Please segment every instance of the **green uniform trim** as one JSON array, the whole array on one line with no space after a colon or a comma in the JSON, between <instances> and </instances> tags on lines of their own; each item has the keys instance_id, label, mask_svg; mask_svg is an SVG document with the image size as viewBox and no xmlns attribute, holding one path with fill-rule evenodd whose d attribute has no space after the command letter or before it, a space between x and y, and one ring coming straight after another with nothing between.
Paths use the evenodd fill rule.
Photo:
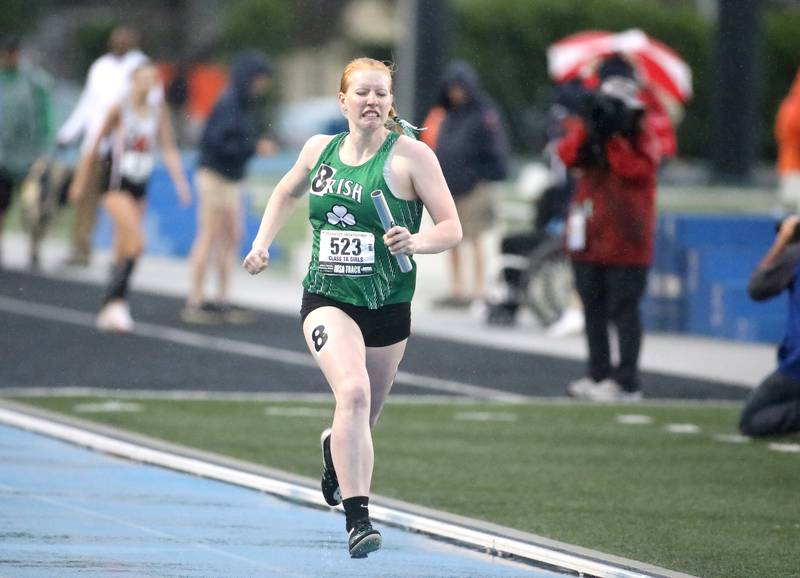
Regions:
<instances>
[{"instance_id":1,"label":"green uniform trim","mask_svg":"<svg viewBox=\"0 0 800 578\"><path fill-rule=\"evenodd\" d=\"M392 148L400 135L390 132L380 149L369 161L357 166L346 165L339 157L339 147L348 133L344 132L335 136L323 151L310 175L309 216L313 237L312 253L308 271L303 283L306 290L345 303L375 309L390 304L410 302L414 293L416 281L416 264L412 261L412 271L402 274L394 256L390 254L382 239L384 231L370 195L373 191L382 190L396 224L416 234L420 228L423 206L420 200L409 201L396 198L392 193L385 179L384 170Z\"/></svg>"}]
</instances>

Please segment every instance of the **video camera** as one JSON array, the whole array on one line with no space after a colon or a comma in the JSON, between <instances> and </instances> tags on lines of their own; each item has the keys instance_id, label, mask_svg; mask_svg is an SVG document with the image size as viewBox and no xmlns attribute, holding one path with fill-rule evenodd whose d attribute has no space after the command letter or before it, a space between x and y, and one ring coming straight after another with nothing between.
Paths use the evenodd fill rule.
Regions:
<instances>
[{"instance_id":1,"label":"video camera","mask_svg":"<svg viewBox=\"0 0 800 578\"><path fill-rule=\"evenodd\" d=\"M621 100L602 92L593 92L587 94L583 117L587 122L590 131L604 141L616 133L625 136L632 136L635 132L636 127L642 111L638 109L630 108Z\"/></svg>"},{"instance_id":2,"label":"video camera","mask_svg":"<svg viewBox=\"0 0 800 578\"><path fill-rule=\"evenodd\" d=\"M610 77L595 91L586 93L583 104L579 111L586 124L589 135L585 152L589 164L603 164L605 160L605 145L609 138L617 134L627 138L634 136L638 130L641 118L645 108L638 96L638 85L632 80L622 77Z\"/></svg>"}]
</instances>

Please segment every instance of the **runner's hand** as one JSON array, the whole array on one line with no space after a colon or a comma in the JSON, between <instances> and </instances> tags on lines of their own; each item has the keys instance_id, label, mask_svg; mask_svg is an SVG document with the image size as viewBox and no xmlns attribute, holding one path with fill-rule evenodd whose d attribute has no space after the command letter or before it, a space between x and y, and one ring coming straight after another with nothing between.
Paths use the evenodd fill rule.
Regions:
<instances>
[{"instance_id":1,"label":"runner's hand","mask_svg":"<svg viewBox=\"0 0 800 578\"><path fill-rule=\"evenodd\" d=\"M403 254L412 255L416 253L417 248L415 238L407 228L399 226L394 226L383 235L383 239L386 246L392 255Z\"/></svg>"},{"instance_id":2,"label":"runner's hand","mask_svg":"<svg viewBox=\"0 0 800 578\"><path fill-rule=\"evenodd\" d=\"M243 261L242 265L251 275L255 275L266 269L269 263L269 255L267 249L257 249L253 248Z\"/></svg>"}]
</instances>

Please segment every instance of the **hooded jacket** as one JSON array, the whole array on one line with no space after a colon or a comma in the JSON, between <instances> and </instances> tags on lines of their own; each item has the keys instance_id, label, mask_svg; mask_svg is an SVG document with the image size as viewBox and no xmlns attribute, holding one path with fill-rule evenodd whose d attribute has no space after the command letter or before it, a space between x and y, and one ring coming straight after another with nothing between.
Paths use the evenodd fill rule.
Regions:
<instances>
[{"instance_id":1,"label":"hooded jacket","mask_svg":"<svg viewBox=\"0 0 800 578\"><path fill-rule=\"evenodd\" d=\"M439 103L445 110L445 117L439 129L435 150L447 183L454 197L465 196L481 181L493 181L505 178L507 171L508 144L502 121L496 107L483 92L477 74L467 62L457 61L447 67L442 82ZM461 86L468 94L468 102L458 105L451 103L447 93L449 87L454 84Z\"/></svg>"},{"instance_id":2,"label":"hooded jacket","mask_svg":"<svg viewBox=\"0 0 800 578\"><path fill-rule=\"evenodd\" d=\"M256 52L246 52L239 55L234 64L231 75L231 83L215 105L206 125L201 139L199 165L210 169L231 180L237 181L243 179L246 162L255 154L257 141L259 137L257 124L254 117L253 100L250 94L250 87L257 76L271 73L271 67L264 56Z\"/></svg>"}]
</instances>

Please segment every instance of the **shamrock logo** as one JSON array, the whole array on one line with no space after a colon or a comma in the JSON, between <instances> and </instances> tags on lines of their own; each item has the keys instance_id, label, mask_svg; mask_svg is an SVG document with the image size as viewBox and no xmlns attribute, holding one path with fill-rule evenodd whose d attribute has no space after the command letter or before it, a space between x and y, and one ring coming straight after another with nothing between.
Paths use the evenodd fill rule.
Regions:
<instances>
[{"instance_id":1,"label":"shamrock logo","mask_svg":"<svg viewBox=\"0 0 800 578\"><path fill-rule=\"evenodd\" d=\"M331 211L327 213L327 220L330 225L342 225L342 227L351 226L356 223L355 217L349 213L346 207L339 205L334 205Z\"/></svg>"}]
</instances>

